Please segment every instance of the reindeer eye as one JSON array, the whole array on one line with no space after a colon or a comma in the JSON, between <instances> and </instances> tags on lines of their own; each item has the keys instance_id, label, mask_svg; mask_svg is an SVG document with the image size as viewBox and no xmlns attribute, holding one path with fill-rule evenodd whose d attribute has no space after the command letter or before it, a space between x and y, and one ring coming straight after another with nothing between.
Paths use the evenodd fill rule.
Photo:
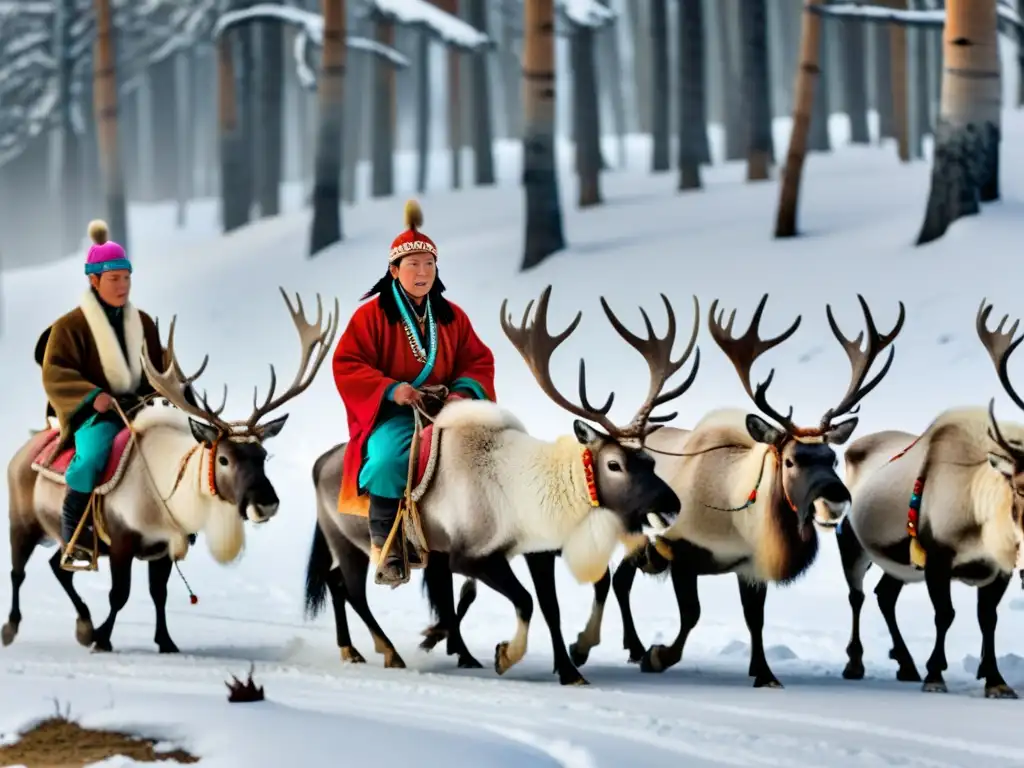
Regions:
<instances>
[{"instance_id":1,"label":"reindeer eye","mask_svg":"<svg viewBox=\"0 0 1024 768\"><path fill-rule=\"evenodd\" d=\"M792 460L788 458L786 458L784 463L787 468L790 468L794 466L794 464Z\"/></svg>"},{"instance_id":2,"label":"reindeer eye","mask_svg":"<svg viewBox=\"0 0 1024 768\"><path fill-rule=\"evenodd\" d=\"M622 470L621 465L616 461L612 460L607 463L607 467L610 471L617 472L621 472Z\"/></svg>"},{"instance_id":3,"label":"reindeer eye","mask_svg":"<svg viewBox=\"0 0 1024 768\"><path fill-rule=\"evenodd\" d=\"M229 462L227 458L223 456L220 456L218 460L220 465L225 466L226 466L230 463Z\"/></svg>"}]
</instances>

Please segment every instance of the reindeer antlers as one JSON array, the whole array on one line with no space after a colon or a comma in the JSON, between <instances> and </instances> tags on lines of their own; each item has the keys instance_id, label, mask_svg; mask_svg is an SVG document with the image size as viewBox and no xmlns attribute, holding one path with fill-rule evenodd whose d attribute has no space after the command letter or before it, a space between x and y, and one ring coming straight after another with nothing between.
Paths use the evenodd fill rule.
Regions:
<instances>
[{"instance_id":1,"label":"reindeer antlers","mask_svg":"<svg viewBox=\"0 0 1024 768\"><path fill-rule=\"evenodd\" d=\"M578 312L568 327L552 337L547 327L547 313L552 286L548 285L540 295L533 323L528 321L534 301L528 302L521 325L515 326L507 312L507 299L501 303L501 323L503 331L523 357L541 388L558 405L572 414L601 425L615 439L642 439L662 425L649 426L649 422L669 421L675 414L650 418L650 413L654 408L680 396L692 385L699 367L700 354L697 348L693 369L685 381L668 392L661 394L666 381L685 363L694 349L699 326L699 304L694 296L695 314L694 330L686 350L678 361L671 361L671 353L676 331L675 315L668 298L662 295L668 314L668 330L664 338L657 337L646 311L641 309L649 338L643 339L630 332L616 317L602 296L600 300L607 317L618 334L645 357L648 363L651 380L647 397L631 422L625 427L615 426L607 416L614 400L614 393L610 394L603 406L595 407L589 401L586 389L585 362L581 357L579 371L579 394L581 405L576 405L560 393L552 381L549 368L551 355L578 327L583 312Z\"/></svg>"},{"instance_id":2,"label":"reindeer antlers","mask_svg":"<svg viewBox=\"0 0 1024 768\"><path fill-rule=\"evenodd\" d=\"M1003 332L1003 327L1009 319L1009 315L1004 315L994 330L988 330L987 323L994 305L987 304L987 299L982 299L976 320L976 330L995 367L1004 390L1018 407L1024 410L1024 402L1010 383L1008 371L1008 360L1012 353L1024 340L1024 335L1013 340L1020 321L1016 319L1008 331ZM989 432L990 437L1013 457L1020 457L1023 449L1011 445L1004 437L999 429L994 412L995 398L991 398L989 406L990 427Z\"/></svg>"},{"instance_id":3,"label":"reindeer antlers","mask_svg":"<svg viewBox=\"0 0 1024 768\"><path fill-rule=\"evenodd\" d=\"M760 410L793 435L821 434L828 430L834 418L841 415L855 412L854 408L861 399L879 384L891 365L895 353L892 348L883 369L865 386L864 381L871 366L880 353L891 344L902 328L905 318L905 306L899 302L899 316L893 329L887 334L879 334L864 296L858 295L867 326L867 348L862 351L860 347L866 333L862 332L853 340L846 338L837 325L830 305L826 305L826 313L831 330L846 352L851 365L851 382L846 393L838 405L826 411L818 427L809 429L799 427L792 421L793 411L792 405L785 416L768 404L765 394L774 377L775 369L755 389L751 386L750 375L752 364L760 355L791 337L800 325L801 316L784 332L772 339L760 339L759 325L768 296L767 292L762 297L754 313L748 330L741 337L733 337L732 332L735 314L733 310L727 323L723 326L724 310L715 318L718 301L714 302L709 313L709 329L712 336L733 363L746 391Z\"/></svg>"},{"instance_id":4,"label":"reindeer antlers","mask_svg":"<svg viewBox=\"0 0 1024 768\"><path fill-rule=\"evenodd\" d=\"M334 303L334 312L327 317L327 327L323 329L323 313L321 296L317 293L317 317L314 323L306 322L301 296L296 295L297 309L292 304L283 288L279 288L299 335L302 354L297 374L288 389L275 399L276 373L274 366L270 366L271 382L268 394L262 405L257 403L257 393L254 389L252 413L248 419L239 421L228 421L221 418L227 399L226 385L221 405L215 409L210 407L204 392L201 398L202 406L192 406L184 396L189 386L199 378L209 361L209 355L205 356L199 369L190 376L185 376L174 352L174 333L176 317L172 318L164 360L166 367L162 372L154 370L144 342L142 364L144 372L155 390L179 409L211 424L226 434L243 434L262 439L263 429L259 420L305 390L315 377L329 350L338 328L340 312L337 297ZM310 368L309 364L315 349L317 353Z\"/></svg>"}]
</instances>

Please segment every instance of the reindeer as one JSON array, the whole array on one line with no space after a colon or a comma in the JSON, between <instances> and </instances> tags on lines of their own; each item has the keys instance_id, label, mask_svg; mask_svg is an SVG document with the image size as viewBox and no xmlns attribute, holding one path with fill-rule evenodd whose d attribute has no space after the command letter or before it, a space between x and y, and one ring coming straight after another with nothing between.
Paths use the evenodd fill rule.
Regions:
<instances>
[{"instance_id":1,"label":"reindeer","mask_svg":"<svg viewBox=\"0 0 1024 768\"><path fill-rule=\"evenodd\" d=\"M685 642L701 615L696 581L700 575L737 574L742 606L751 639L750 673L756 687L782 687L765 658L762 636L767 583L789 584L806 572L817 554L818 543L814 523L830 528L838 524L849 506L850 494L835 472L837 460L831 445L843 445L858 424L856 416L834 424L836 417L856 412L855 407L886 375L893 359L893 349L881 371L868 384L863 383L874 360L895 339L905 319L902 302L894 330L880 336L864 298L859 296L867 326L867 349L861 352L862 334L852 341L842 334L828 306L827 315L832 331L848 355L852 370L850 387L838 405L825 413L817 427L807 428L794 424L792 406L785 416L768 404L766 394L775 371L754 389L750 381L751 366L759 356L790 338L800 325L801 317L775 338L761 339L758 330L768 295L762 296L747 332L739 338L732 335L735 310L723 327L724 309L716 321L717 299L709 311L710 334L732 362L749 397L774 426L760 416L731 408L711 411L690 431L665 427L648 440L648 450L656 456L658 474L666 479L681 499L681 509L675 523L644 548L623 559L612 578L607 572L596 585L590 620L570 649L573 661L581 667L600 640L600 626L609 587L613 586L623 619L623 643L631 663L638 663L644 672L661 672L680 661ZM637 569L656 574L670 569L680 615L680 631L671 646L655 645L645 651L636 631L628 598Z\"/></svg>"},{"instance_id":2,"label":"reindeer","mask_svg":"<svg viewBox=\"0 0 1024 768\"><path fill-rule=\"evenodd\" d=\"M633 335L616 319L602 297L601 304L618 333L647 359L651 379L648 395L627 427L615 426L608 417L615 393L599 409L591 405L586 394L585 363L580 360L579 405L562 396L552 381L548 364L553 353L578 326L582 311L562 333L550 335L546 324L551 285L541 293L533 323L527 323L534 301L529 302L519 327L506 317L507 300L501 307L501 328L529 366L543 392L575 417L573 434L549 442L532 437L512 414L487 401L464 401L447 404L434 421L431 443L440 445L434 481L419 504L430 552L424 583L439 620L421 647L428 650L443 635L448 637L447 653L459 655L459 667L480 666L464 646L452 600L451 573L468 575L462 601L468 608L478 579L510 600L516 609L517 629L513 640L496 645L494 668L501 675L523 658L533 606L532 597L515 576L508 559L524 553L554 648L554 669L562 684L588 684L570 659L562 637L553 563L559 551L577 581L594 582L605 570L618 541L640 534L649 514L666 527L679 511L679 498L655 472L655 460L640 447L651 426L676 415L650 417L653 409L680 396L692 385L699 367L699 348L688 378L668 392L662 392L667 380L681 368L694 350L699 326L699 306L694 296L694 331L680 360L670 360L676 331L674 310L663 295L669 319L666 336L656 337L645 312L648 339ZM315 618L330 590L334 608L338 643L343 661L365 661L351 644L344 607L348 600L368 627L387 667L403 667L404 663L368 609L364 592L370 548L366 519L336 512L346 443L325 452L316 462L312 476L317 492L317 524L307 570L306 615ZM598 424L604 432L588 425L584 420Z\"/></svg>"},{"instance_id":3,"label":"reindeer","mask_svg":"<svg viewBox=\"0 0 1024 768\"><path fill-rule=\"evenodd\" d=\"M77 642L99 651L110 651L115 618L129 599L133 559L148 561L150 593L156 609L155 642L162 654L178 651L167 629L165 611L167 584L173 563L184 558L195 533L204 532L211 555L220 564L233 562L244 548L244 520L262 524L278 513L279 499L265 472L265 442L280 433L288 414L261 424L264 417L305 390L314 378L337 332L338 304L323 331L320 296L316 324L307 323L300 298L297 311L281 290L298 332L303 351L298 373L289 389L274 399L276 375L271 365L271 388L262 405L255 404L248 420L227 422L221 416L227 401L227 387L220 407L211 409L204 393L200 407L187 392L207 367L208 354L192 377L183 374L174 350L175 318L171 323L164 358L169 363L165 371L154 371L146 348L141 356L144 373L162 401L150 401L117 438L105 475L95 493L103 502L92 523L103 539L111 570L110 614L99 628L94 630L89 609L73 586L73 573L60 567L60 547L50 560L51 569L75 607ZM34 436L16 452L8 467L12 600L9 621L1 628L4 646L14 641L22 619L19 600L27 563L36 546L45 540L60 541L60 516L64 487L61 467L66 468L74 449L69 449L44 468L45 459L56 443L58 430L47 430ZM306 371L315 350L313 365Z\"/></svg>"},{"instance_id":4,"label":"reindeer","mask_svg":"<svg viewBox=\"0 0 1024 768\"><path fill-rule=\"evenodd\" d=\"M888 656L898 663L897 680L921 683L921 677L900 632L895 615L896 602L905 583L925 581L935 613L936 639L922 687L926 692L945 692L945 638L955 615L950 596L950 583L954 579L977 588L977 612L983 645L976 679L985 678L986 698L1018 698L998 670L995 642L997 609L1017 565L1022 539L1022 513L1024 509L1024 425L996 422L993 397L988 408L953 408L940 413L921 435L893 430L864 435L848 447L845 457L847 482L854 496L850 513L837 535L852 614L852 628L843 677L862 680L865 672L860 634L860 613L864 600L863 579L872 562L884 572L875 588L878 605L891 635L892 647ZM1024 338L1013 339L1019 320L1004 334L1005 315L993 331L987 329L992 306L982 302L976 320L976 330L994 365L1005 392L1021 410L1024 402L1009 381L1007 360Z\"/></svg>"}]
</instances>

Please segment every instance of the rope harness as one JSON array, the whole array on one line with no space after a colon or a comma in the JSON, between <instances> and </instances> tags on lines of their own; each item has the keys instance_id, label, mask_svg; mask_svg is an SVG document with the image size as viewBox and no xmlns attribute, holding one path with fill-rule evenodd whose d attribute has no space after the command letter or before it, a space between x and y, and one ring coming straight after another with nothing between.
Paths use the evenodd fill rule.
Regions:
<instances>
[{"instance_id":1,"label":"rope harness","mask_svg":"<svg viewBox=\"0 0 1024 768\"><path fill-rule=\"evenodd\" d=\"M73 572L98 570L99 548L100 539L109 547L111 540L105 525L104 502L102 496L93 491L86 508L70 540L66 545L60 564L62 569ZM169 502L178 489L192 458L206 447L199 442L181 457L175 482L166 498L161 495L151 467L141 447L141 440L132 422L115 398L111 404L131 435L131 443L137 448L146 474L154 490L154 495L160 502L168 518L180 534L188 538L190 535L171 510ZM219 436L208 449L209 459L207 478L208 489L214 498L224 500L216 485L215 456L221 438ZM78 540L90 518L92 522L92 548L78 547ZM189 594L190 602L193 606L198 603L198 599L181 571L179 563L175 559L174 566ZM76 548L90 553L87 561L75 561L71 556ZM133 414L148 402L157 397L155 393L142 398L139 404L129 410ZM197 491L201 492L201 470L197 475Z\"/></svg>"}]
</instances>

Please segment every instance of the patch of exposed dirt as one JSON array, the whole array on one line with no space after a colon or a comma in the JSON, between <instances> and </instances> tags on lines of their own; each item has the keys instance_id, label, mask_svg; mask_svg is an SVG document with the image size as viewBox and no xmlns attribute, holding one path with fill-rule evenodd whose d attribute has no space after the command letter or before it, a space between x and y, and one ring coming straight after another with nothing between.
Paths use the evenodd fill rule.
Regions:
<instances>
[{"instance_id":1,"label":"patch of exposed dirt","mask_svg":"<svg viewBox=\"0 0 1024 768\"><path fill-rule=\"evenodd\" d=\"M118 732L88 729L62 717L53 717L42 722L23 734L16 743L0 747L0 766L26 766L30 768L79 768L119 755L141 762L159 762L173 760L183 764L197 763L200 759L182 750L156 752L154 748L158 740Z\"/></svg>"}]
</instances>

